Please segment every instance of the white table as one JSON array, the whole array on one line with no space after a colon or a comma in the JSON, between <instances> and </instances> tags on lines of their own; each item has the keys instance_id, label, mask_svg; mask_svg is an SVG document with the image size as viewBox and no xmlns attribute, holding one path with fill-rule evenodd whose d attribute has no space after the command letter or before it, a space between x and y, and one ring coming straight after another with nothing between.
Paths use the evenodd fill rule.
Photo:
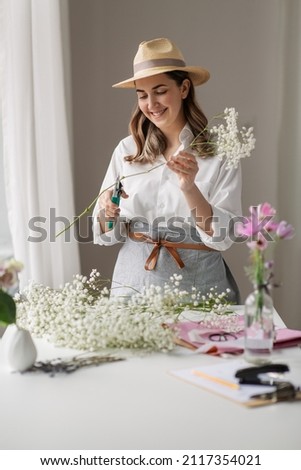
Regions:
<instances>
[{"instance_id":1,"label":"white table","mask_svg":"<svg viewBox=\"0 0 301 470\"><path fill-rule=\"evenodd\" d=\"M219 449L253 450L272 449L301 449L301 402L285 402L253 409L246 408L217 395L182 381L169 374L170 370L213 364L217 361L231 360L202 355L195 355L184 349L179 348L169 354L157 353L128 359L124 361L93 367L84 368L68 375L59 374L52 378L45 373L29 374L10 373L6 369L0 356L0 391L1 401L0 424L0 449L43 449L87 449L156 449L160 450ZM274 360L288 363L297 373L301 380L301 349L294 347L275 352ZM74 351L56 348L41 340L36 340L40 360L71 355Z\"/></svg>"}]
</instances>

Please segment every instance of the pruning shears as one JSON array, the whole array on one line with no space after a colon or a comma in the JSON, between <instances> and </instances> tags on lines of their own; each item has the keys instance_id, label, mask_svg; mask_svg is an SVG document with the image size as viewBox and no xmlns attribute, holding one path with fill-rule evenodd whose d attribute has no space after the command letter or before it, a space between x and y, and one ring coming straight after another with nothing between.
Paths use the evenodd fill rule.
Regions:
<instances>
[{"instance_id":1,"label":"pruning shears","mask_svg":"<svg viewBox=\"0 0 301 470\"><path fill-rule=\"evenodd\" d=\"M122 188L123 186L120 180L120 177L118 176L115 182L113 193L111 199L112 202L119 206L120 202L120 197L122 192ZM113 222L112 220L108 222L108 228L111 229L112 229L114 225L114 220Z\"/></svg>"}]
</instances>

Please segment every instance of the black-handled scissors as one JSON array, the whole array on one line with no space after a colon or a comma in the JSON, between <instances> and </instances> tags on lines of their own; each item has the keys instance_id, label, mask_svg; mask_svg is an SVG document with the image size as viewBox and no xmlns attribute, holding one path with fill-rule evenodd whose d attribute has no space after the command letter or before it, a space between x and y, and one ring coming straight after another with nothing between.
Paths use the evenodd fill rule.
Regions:
<instances>
[{"instance_id":1,"label":"black-handled scissors","mask_svg":"<svg viewBox=\"0 0 301 470\"><path fill-rule=\"evenodd\" d=\"M279 380L279 375L289 371L289 367L285 364L265 364L265 365L241 369L236 372L235 377L239 379L239 384L250 384L274 386L275 390L268 392L256 394L251 396L251 399L264 400L275 402L280 401L286 401L301 400L301 393L299 387L295 387L291 382ZM262 377L263 373L266 376Z\"/></svg>"},{"instance_id":2,"label":"black-handled scissors","mask_svg":"<svg viewBox=\"0 0 301 470\"><path fill-rule=\"evenodd\" d=\"M236 372L235 377L239 379L239 384L251 384L268 385L272 385L276 384L275 377L277 377L277 374L282 374L289 371L289 367L285 364L264 364L266 365L252 367L241 369ZM270 374L271 378L265 379L259 376L263 374Z\"/></svg>"}]
</instances>

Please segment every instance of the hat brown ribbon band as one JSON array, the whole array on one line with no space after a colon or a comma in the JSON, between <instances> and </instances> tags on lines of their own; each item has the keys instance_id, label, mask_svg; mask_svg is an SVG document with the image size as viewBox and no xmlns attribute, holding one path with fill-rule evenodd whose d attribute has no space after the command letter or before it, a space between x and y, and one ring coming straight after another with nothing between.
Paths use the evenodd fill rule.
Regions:
<instances>
[{"instance_id":1,"label":"hat brown ribbon band","mask_svg":"<svg viewBox=\"0 0 301 470\"><path fill-rule=\"evenodd\" d=\"M180 59L166 58L160 58L158 59L152 59L148 60L135 64L134 65L134 74L143 70L155 67L166 66L186 67L186 62Z\"/></svg>"},{"instance_id":2,"label":"hat brown ribbon band","mask_svg":"<svg viewBox=\"0 0 301 470\"><path fill-rule=\"evenodd\" d=\"M141 242L145 242L150 243L154 245L153 249L147 259L144 268L149 271L153 270L156 266L159 255L160 250L162 246L167 249L167 250L172 257L176 263L178 267L182 269L185 265L176 249L188 249L208 251L216 251L214 249L202 244L184 243L180 243L168 241L163 239L155 240L142 233L135 232L131 232L129 235L132 240Z\"/></svg>"}]
</instances>

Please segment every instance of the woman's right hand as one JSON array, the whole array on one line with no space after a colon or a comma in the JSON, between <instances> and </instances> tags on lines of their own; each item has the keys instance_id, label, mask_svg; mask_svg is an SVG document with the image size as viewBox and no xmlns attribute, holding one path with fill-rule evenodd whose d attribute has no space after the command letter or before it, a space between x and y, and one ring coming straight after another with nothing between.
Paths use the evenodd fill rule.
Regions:
<instances>
[{"instance_id":1,"label":"woman's right hand","mask_svg":"<svg viewBox=\"0 0 301 470\"><path fill-rule=\"evenodd\" d=\"M99 199L99 207L100 209L99 214L99 218L101 226L103 232L112 229L107 225L111 221L116 222L117 219L120 213L120 207L116 203L112 202L112 198L113 190L109 189L102 194ZM126 198L130 197L122 189L121 197Z\"/></svg>"}]
</instances>

